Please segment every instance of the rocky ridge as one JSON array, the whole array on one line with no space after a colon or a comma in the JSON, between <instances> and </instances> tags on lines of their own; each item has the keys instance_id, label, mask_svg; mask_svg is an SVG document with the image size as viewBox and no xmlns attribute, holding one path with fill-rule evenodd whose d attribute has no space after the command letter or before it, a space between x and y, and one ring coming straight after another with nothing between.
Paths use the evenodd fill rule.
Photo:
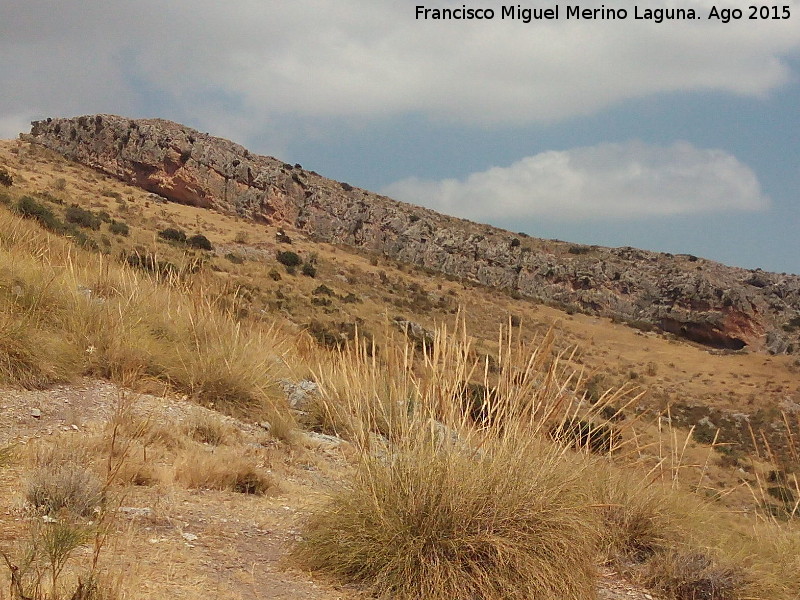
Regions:
<instances>
[{"instance_id":1,"label":"rocky ridge","mask_svg":"<svg viewBox=\"0 0 800 600\"><path fill-rule=\"evenodd\" d=\"M135 120L109 114L68 118L54 118L33 122L31 132L20 137L171 200L259 221L285 224L317 240L359 248L433 271L577 311L614 318L641 327L658 328L712 347L734 351L743 348L780 354L800 351L800 276L736 268L689 255L672 255L629 248L606 248L539 239L448 216L328 179L297 165L292 166L274 158L256 155L239 145L160 118Z\"/></svg>"}]
</instances>

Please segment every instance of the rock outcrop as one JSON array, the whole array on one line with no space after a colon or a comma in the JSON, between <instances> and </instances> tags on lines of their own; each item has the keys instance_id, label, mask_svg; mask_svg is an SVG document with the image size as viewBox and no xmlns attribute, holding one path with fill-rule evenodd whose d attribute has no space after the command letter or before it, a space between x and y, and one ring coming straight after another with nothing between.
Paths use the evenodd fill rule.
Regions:
<instances>
[{"instance_id":1,"label":"rock outcrop","mask_svg":"<svg viewBox=\"0 0 800 600\"><path fill-rule=\"evenodd\" d=\"M605 248L538 239L443 215L325 178L312 171L268 157L254 155L240 145L164 120L136 120L110 115L95 115L66 119L60 118L34 122L30 133L22 138L47 147L72 159L177 202L195 205L260 221L285 224L317 240L361 248L434 271L581 312L611 317L640 326L658 328L712 347L733 350L745 347L776 353L800 351L800 276L733 268L689 255L671 255L628 248Z\"/></svg>"}]
</instances>

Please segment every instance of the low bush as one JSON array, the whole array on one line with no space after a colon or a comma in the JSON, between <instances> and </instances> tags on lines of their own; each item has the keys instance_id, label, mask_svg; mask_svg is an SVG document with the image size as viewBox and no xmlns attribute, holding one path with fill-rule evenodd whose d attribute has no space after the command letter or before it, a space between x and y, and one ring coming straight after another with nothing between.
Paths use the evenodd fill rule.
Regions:
<instances>
[{"instance_id":1,"label":"low bush","mask_svg":"<svg viewBox=\"0 0 800 600\"><path fill-rule=\"evenodd\" d=\"M581 246L573 245L568 248L568 253L576 255L583 255L587 254L592 250L587 246Z\"/></svg>"},{"instance_id":2,"label":"low bush","mask_svg":"<svg viewBox=\"0 0 800 600\"><path fill-rule=\"evenodd\" d=\"M44 227L54 232L61 232L64 228L64 224L55 215L52 211L29 196L23 196L18 202L16 207L18 212L24 217L38 221Z\"/></svg>"},{"instance_id":3,"label":"low bush","mask_svg":"<svg viewBox=\"0 0 800 600\"><path fill-rule=\"evenodd\" d=\"M86 467L84 457L61 452L58 448L40 450L35 458L35 464L27 479L26 498L35 508L48 514L56 514L64 510L80 516L91 516L96 508L103 502L103 484L95 474Z\"/></svg>"},{"instance_id":4,"label":"low bush","mask_svg":"<svg viewBox=\"0 0 800 600\"><path fill-rule=\"evenodd\" d=\"M195 234L187 239L186 242L190 247L202 250L211 251L213 250L213 246L206 236L202 234Z\"/></svg>"},{"instance_id":5,"label":"low bush","mask_svg":"<svg viewBox=\"0 0 800 600\"><path fill-rule=\"evenodd\" d=\"M115 235L128 236L130 232L129 226L125 223L121 221L112 220L109 225L109 231Z\"/></svg>"},{"instance_id":6,"label":"low bush","mask_svg":"<svg viewBox=\"0 0 800 600\"><path fill-rule=\"evenodd\" d=\"M86 228L94 230L99 230L101 223L101 219L91 211L80 207L76 205L72 205L66 208L65 217L67 222Z\"/></svg>"},{"instance_id":7,"label":"low bush","mask_svg":"<svg viewBox=\"0 0 800 600\"><path fill-rule=\"evenodd\" d=\"M158 232L158 236L162 239L179 243L186 243L187 239L185 232L179 229L175 228L167 228Z\"/></svg>"},{"instance_id":8,"label":"low bush","mask_svg":"<svg viewBox=\"0 0 800 600\"><path fill-rule=\"evenodd\" d=\"M4 168L0 166L0 185L8 187L13 185L13 176Z\"/></svg>"},{"instance_id":9,"label":"low bush","mask_svg":"<svg viewBox=\"0 0 800 600\"><path fill-rule=\"evenodd\" d=\"M301 274L308 277L313 278L316 276L317 271L316 267L312 264L308 262L303 264L301 270Z\"/></svg>"},{"instance_id":10,"label":"low bush","mask_svg":"<svg viewBox=\"0 0 800 600\"><path fill-rule=\"evenodd\" d=\"M292 251L281 251L276 254L277 261L283 265L288 268L295 268L301 265L303 261L298 254Z\"/></svg>"}]
</instances>

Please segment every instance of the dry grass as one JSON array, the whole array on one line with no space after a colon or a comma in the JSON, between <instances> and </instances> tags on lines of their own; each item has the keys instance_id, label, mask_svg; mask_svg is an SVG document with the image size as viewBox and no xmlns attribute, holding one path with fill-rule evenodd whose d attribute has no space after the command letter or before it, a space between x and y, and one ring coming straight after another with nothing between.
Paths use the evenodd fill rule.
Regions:
<instances>
[{"instance_id":1,"label":"dry grass","mask_svg":"<svg viewBox=\"0 0 800 600\"><path fill-rule=\"evenodd\" d=\"M230 312L220 309L213 294L204 292L205 287L176 279L165 283L107 259L75 248L66 240L51 235L0 208L0 272L4 277L0 289L0 382L35 388L86 373L128 384L152 379L220 410L235 413L264 414L286 423L289 418L278 409L279 389L274 382L285 370L283 356L290 346L287 335L275 328L255 323L241 324Z\"/></svg>"},{"instance_id":2,"label":"dry grass","mask_svg":"<svg viewBox=\"0 0 800 600\"><path fill-rule=\"evenodd\" d=\"M329 505L310 520L296 555L306 565L346 580L364 584L382 597L443 599L500 598L582 599L594 596L595 547L593 541L593 514L578 491L576 471L568 473L554 450L499 447L480 458L423 442L384 461L366 460L349 486L332 496Z\"/></svg>"},{"instance_id":3,"label":"dry grass","mask_svg":"<svg viewBox=\"0 0 800 600\"><path fill-rule=\"evenodd\" d=\"M520 344L512 335L500 335L501 360L494 376L473 356L472 341L462 328L450 335L442 328L422 357L401 343L371 354L356 347L319 366L315 376L321 387L318 411L332 430L349 438L363 451L356 474L312 519L296 554L304 565L362 584L380 595L403 598L523 598L590 598L591 566L602 559L637 581L674 599L744 600L750 598L790 598L796 578L788 569L776 569L776 556L759 523L727 513L695 493L697 473L702 478L708 463L685 464L687 445L671 429L669 443L657 446L661 458L648 459L648 448L636 434L636 418L620 424L601 419L607 406L627 406L639 396L625 390L603 394L597 404L586 403L572 390L581 388L580 377L569 372L547 338L537 345ZM552 432L577 421L615 427L612 446L599 455L569 439L561 447L553 445ZM476 421L460 393L465 380L484 384L487 417ZM797 532L787 533L782 544L798 543ZM558 561L541 560L558 555Z\"/></svg>"},{"instance_id":4,"label":"dry grass","mask_svg":"<svg viewBox=\"0 0 800 600\"><path fill-rule=\"evenodd\" d=\"M178 455L174 465L174 476L176 481L190 488L228 490L245 494L262 495L277 488L273 477L257 467L253 461L232 448L220 447L212 450L194 447L184 451Z\"/></svg>"},{"instance_id":5,"label":"dry grass","mask_svg":"<svg viewBox=\"0 0 800 600\"><path fill-rule=\"evenodd\" d=\"M293 422L277 408L277 379L313 373L323 392L305 418L314 428L351 439L360 451L355 474L312 519L296 555L308 565L388 595L410 598L592 598L594 565L599 559L671 598L795 600L800 584L800 534L796 522L732 513L690 491L710 491L708 459L691 457L689 440L671 429L645 444L635 418L617 423L612 417L641 399L629 390L591 389L593 404L580 397L590 382L570 368L585 363L589 374L602 371L609 386L633 372L664 396L645 399L653 406L666 407L677 386L681 396L740 406L751 389L767 388L778 368L757 356L722 357L576 315L558 323L570 342L587 341L580 354L556 350L552 338L528 345L504 333L495 343L475 342L464 327L439 333L423 354L387 331L379 336L376 315L387 309L378 299L340 307L352 319L363 316L381 346L369 352L357 343L340 353L324 353L280 327L241 317L239 283L264 277L270 267L251 260L225 273L226 289L205 272L190 277L154 278L82 249L0 209L0 383L38 388L86 373L152 389L177 391L218 410L271 420L273 433L289 440ZM274 483L222 423L206 414L181 427L122 418L113 428L122 443L113 449L116 481L256 492L274 489ZM444 288L475 307L471 330L487 336L502 305L540 321L529 331L540 331L564 315L554 310L497 300L497 294L387 266L389 283L401 296L405 287ZM756 504L766 504L776 484L796 493L794 503L781 493L782 520L798 513L797 449L788 426L790 454L775 482L757 470L752 494ZM360 260L341 252L337 255L350 287L359 296L372 294L378 277ZM304 297L317 284L303 278L292 282L282 307L300 324L308 315ZM44 511L62 475L55 468L39 472L42 493L33 494ZM88 482L64 475L64 486L87 498ZM771 384L764 403L784 393L797 378ZM772 463L780 464L766 439L755 444ZM736 373L729 381L708 383L707 373ZM168 206L184 219L196 219L190 208ZM78 185L72 178L58 193L66 199ZM135 207L142 223L158 220ZM324 250L320 273L332 268ZM267 235L249 223L252 237ZM145 245L147 231L132 231ZM483 390L466 398L464 389ZM497 360L489 365L487 347Z\"/></svg>"},{"instance_id":6,"label":"dry grass","mask_svg":"<svg viewBox=\"0 0 800 600\"><path fill-rule=\"evenodd\" d=\"M214 446L229 445L237 441L240 437L239 431L229 423L222 420L220 416L204 410L200 409L193 414L191 419L186 425L186 432L193 439L198 442Z\"/></svg>"},{"instance_id":7,"label":"dry grass","mask_svg":"<svg viewBox=\"0 0 800 600\"><path fill-rule=\"evenodd\" d=\"M331 395L340 400L336 426L362 447L362 458L353 480L331 497L329 504L312 518L295 555L305 565L365 585L383 598L507 598L573 599L594 597L597 517L580 483L586 461L551 442L545 434L549 419L568 414L562 394L567 388L557 364L535 352L520 373L529 386L526 394L495 394L498 405L488 407L489 422L475 423L457 393L479 366L471 360L470 341L463 330L451 338L443 329L418 365L409 344L390 350L385 362L358 348L333 365L322 365L319 377L329 414L333 414Z\"/></svg>"},{"instance_id":8,"label":"dry grass","mask_svg":"<svg viewBox=\"0 0 800 600\"><path fill-rule=\"evenodd\" d=\"M71 447L41 446L35 453L32 467L27 477L25 497L34 508L46 514L57 514L64 511L81 516L90 516L99 509L104 499L104 483L90 467L90 461L87 455Z\"/></svg>"}]
</instances>

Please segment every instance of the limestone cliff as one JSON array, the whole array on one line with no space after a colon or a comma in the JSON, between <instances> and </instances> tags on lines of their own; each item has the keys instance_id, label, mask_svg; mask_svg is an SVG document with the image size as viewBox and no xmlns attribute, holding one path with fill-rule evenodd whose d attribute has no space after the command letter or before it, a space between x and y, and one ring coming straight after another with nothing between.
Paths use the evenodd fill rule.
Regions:
<instances>
[{"instance_id":1,"label":"limestone cliff","mask_svg":"<svg viewBox=\"0 0 800 600\"><path fill-rule=\"evenodd\" d=\"M172 200L266 222L281 222L321 241L362 248L448 275L546 302L558 303L579 311L657 327L710 346L728 349L750 348L784 354L800 350L800 277L730 267L689 255L671 255L628 248L589 247L532 238L440 214L340 183L274 158L254 155L240 145L164 120L134 120L109 114L34 121L31 133L22 138Z\"/></svg>"}]
</instances>

